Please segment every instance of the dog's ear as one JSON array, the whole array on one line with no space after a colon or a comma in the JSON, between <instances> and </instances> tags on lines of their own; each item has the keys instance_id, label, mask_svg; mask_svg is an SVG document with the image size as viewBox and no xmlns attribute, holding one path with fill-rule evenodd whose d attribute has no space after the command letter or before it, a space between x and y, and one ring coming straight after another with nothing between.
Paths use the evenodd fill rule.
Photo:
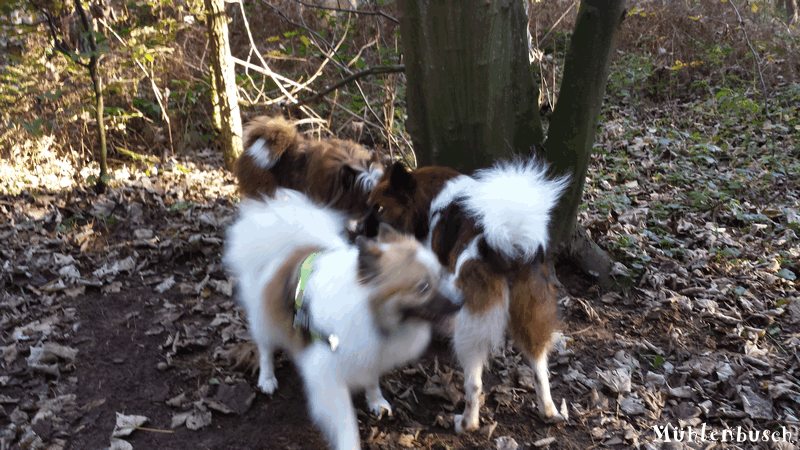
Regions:
<instances>
[{"instance_id":1,"label":"dog's ear","mask_svg":"<svg viewBox=\"0 0 800 450\"><path fill-rule=\"evenodd\" d=\"M356 180L358 175L354 169L348 165L344 165L340 171L340 176L343 188L347 192L351 191L355 188Z\"/></svg>"},{"instance_id":2,"label":"dog's ear","mask_svg":"<svg viewBox=\"0 0 800 450\"><path fill-rule=\"evenodd\" d=\"M416 181L413 176L406 169L401 162L397 162L392 165L390 173L389 184L390 189L394 191L407 192L413 192L416 188Z\"/></svg>"},{"instance_id":3,"label":"dog's ear","mask_svg":"<svg viewBox=\"0 0 800 450\"><path fill-rule=\"evenodd\" d=\"M378 276L380 270L379 259L382 253L381 249L376 242L369 240L362 236L356 237L356 244L359 252L358 257L357 271L359 280L363 283L368 282Z\"/></svg>"},{"instance_id":4,"label":"dog's ear","mask_svg":"<svg viewBox=\"0 0 800 450\"><path fill-rule=\"evenodd\" d=\"M399 240L401 236L396 230L389 225L385 223L380 223L378 230L378 240L382 242L394 242Z\"/></svg>"}]
</instances>

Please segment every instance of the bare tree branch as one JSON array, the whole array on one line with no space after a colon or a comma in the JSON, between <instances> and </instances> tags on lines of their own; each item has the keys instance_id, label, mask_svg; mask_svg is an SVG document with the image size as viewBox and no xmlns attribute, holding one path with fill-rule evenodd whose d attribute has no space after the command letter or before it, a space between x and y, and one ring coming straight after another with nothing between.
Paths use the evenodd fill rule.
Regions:
<instances>
[{"instance_id":1,"label":"bare tree branch","mask_svg":"<svg viewBox=\"0 0 800 450\"><path fill-rule=\"evenodd\" d=\"M284 20L293 25L304 29L311 34L325 43L334 54L339 61L336 60L324 53L323 54L333 62L339 68L349 75L353 74L346 65L342 57L338 53L333 45L328 42L325 38L315 31L302 24L295 22L290 19L279 9L265 0L261 0L262 3L276 11Z\"/></svg>"},{"instance_id":2,"label":"bare tree branch","mask_svg":"<svg viewBox=\"0 0 800 450\"><path fill-rule=\"evenodd\" d=\"M269 67L261 55L256 46L252 35L250 29L249 23L246 16L244 6L241 0L237 2L240 6L242 17L249 40L250 41L251 49L255 49L255 54L261 63L264 69L264 73L272 78L273 81L290 102L294 102L296 101L292 94L285 88L276 75Z\"/></svg>"},{"instance_id":3,"label":"bare tree branch","mask_svg":"<svg viewBox=\"0 0 800 450\"><path fill-rule=\"evenodd\" d=\"M365 15L378 15L383 17L395 23L399 24L399 21L393 17L381 11L368 11L348 9L331 7L324 6L316 4L307 3L303 1L299 0L294 0L298 3L304 6L323 10L327 10L339 12L344 12Z\"/></svg>"},{"instance_id":4,"label":"bare tree branch","mask_svg":"<svg viewBox=\"0 0 800 450\"><path fill-rule=\"evenodd\" d=\"M347 84L365 76L378 74L403 72L405 69L405 65L393 65L391 66L382 66L370 68L359 72L354 73L346 78L308 98L304 99L297 103L286 106L293 109L294 108L313 102L323 97L329 93Z\"/></svg>"},{"instance_id":5,"label":"bare tree branch","mask_svg":"<svg viewBox=\"0 0 800 450\"><path fill-rule=\"evenodd\" d=\"M53 20L52 14L46 9L37 7L45 17L50 32L54 42L54 49L59 52L60 52L72 60L79 65L89 70L89 63L83 63L76 57L77 53L71 49L69 47L63 39L59 39L56 26Z\"/></svg>"}]
</instances>

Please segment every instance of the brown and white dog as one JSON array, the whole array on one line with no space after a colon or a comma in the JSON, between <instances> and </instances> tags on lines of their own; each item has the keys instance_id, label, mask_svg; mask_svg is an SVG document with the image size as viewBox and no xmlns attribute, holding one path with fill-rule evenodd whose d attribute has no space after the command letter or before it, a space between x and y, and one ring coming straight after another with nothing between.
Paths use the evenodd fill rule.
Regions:
<instances>
[{"instance_id":1,"label":"brown and white dog","mask_svg":"<svg viewBox=\"0 0 800 450\"><path fill-rule=\"evenodd\" d=\"M243 138L244 150L237 162L235 173L243 196L262 199L264 195L271 197L279 186L303 192L316 202L347 213L352 219L361 218L368 212L367 205L368 196L384 173L384 167L377 152L372 152L353 142L336 139L330 139L321 141L307 140L300 136L295 126L282 118L262 116L254 119L245 127Z\"/></svg>"},{"instance_id":2,"label":"brown and white dog","mask_svg":"<svg viewBox=\"0 0 800 450\"><path fill-rule=\"evenodd\" d=\"M268 201L245 197L238 218L228 231L224 260L237 277L239 298L246 311L251 334L260 352L259 389L270 394L278 387L271 359L276 348L287 350L304 380L311 416L323 430L336 450L360 449L358 425L351 399L351 391L365 390L368 407L376 416L392 410L379 389L379 376L420 357L431 339L432 323L455 313L461 307L457 295L439 282L446 272L433 253L411 236L402 234L383 224L375 241L359 237L353 246L344 237L345 213L317 205L300 192L278 187Z\"/></svg>"},{"instance_id":3,"label":"brown and white dog","mask_svg":"<svg viewBox=\"0 0 800 450\"><path fill-rule=\"evenodd\" d=\"M547 242L550 213L568 183L567 178L549 179L546 175L546 167L532 160L497 163L493 168L477 171L472 178L445 167L424 167L409 173L399 162L393 166L370 196L372 211L364 223L367 235L373 234L379 222L388 223L399 230L412 233L429 247L451 274L455 286L463 295L464 306L455 317L453 342L456 355L465 372L466 407L463 413L454 418L457 433L478 429L483 367L491 350L502 345L507 327L534 370L539 413L543 420L552 423L564 421L551 398L548 375L547 356L558 321L555 289L549 282L543 260Z\"/></svg>"}]
</instances>

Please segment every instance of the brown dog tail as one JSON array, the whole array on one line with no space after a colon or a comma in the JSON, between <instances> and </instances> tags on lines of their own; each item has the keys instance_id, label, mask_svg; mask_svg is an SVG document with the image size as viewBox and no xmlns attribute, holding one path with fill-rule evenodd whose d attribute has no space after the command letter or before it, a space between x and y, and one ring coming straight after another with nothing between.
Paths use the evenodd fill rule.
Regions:
<instances>
[{"instance_id":1,"label":"brown dog tail","mask_svg":"<svg viewBox=\"0 0 800 450\"><path fill-rule=\"evenodd\" d=\"M237 162L235 172L243 195L255 197L262 195L272 196L279 183L270 169L288 156L295 154L299 143L298 133L293 124L280 117L273 118L262 116L254 119L245 127L243 134L243 151Z\"/></svg>"}]
</instances>

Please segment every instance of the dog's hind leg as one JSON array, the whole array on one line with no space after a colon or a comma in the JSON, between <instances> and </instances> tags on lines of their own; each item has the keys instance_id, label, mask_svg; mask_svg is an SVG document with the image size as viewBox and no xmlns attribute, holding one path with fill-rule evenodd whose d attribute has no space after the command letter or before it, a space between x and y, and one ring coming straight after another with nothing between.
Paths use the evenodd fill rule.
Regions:
<instances>
[{"instance_id":1,"label":"dog's hind leg","mask_svg":"<svg viewBox=\"0 0 800 450\"><path fill-rule=\"evenodd\" d=\"M482 383L482 374L484 366L491 350L501 344L504 336L506 320L506 305L497 303L487 310L474 313L464 309L455 318L454 349L459 362L464 369L465 409L461 415L456 415L454 420L456 433L460 433L477 430L479 423L479 411L483 402Z\"/></svg>"},{"instance_id":2,"label":"dog's hind leg","mask_svg":"<svg viewBox=\"0 0 800 450\"><path fill-rule=\"evenodd\" d=\"M537 402L540 416L546 423L560 423L566 421L558 411L552 399L550 389L547 360L546 352L542 352L538 357L529 357L529 364L532 366L535 379L535 384L537 396Z\"/></svg>"},{"instance_id":3,"label":"dog's hind leg","mask_svg":"<svg viewBox=\"0 0 800 450\"><path fill-rule=\"evenodd\" d=\"M273 362L276 345L274 341L274 326L266 309L262 309L255 312L248 312L248 323L251 336L253 340L256 344L259 352L259 373L257 385L261 391L267 394L272 394L278 388L278 382L275 376ZM266 308L266 302L257 306L261 308ZM257 302L250 301L249 305Z\"/></svg>"},{"instance_id":4,"label":"dog's hind leg","mask_svg":"<svg viewBox=\"0 0 800 450\"><path fill-rule=\"evenodd\" d=\"M540 265L529 269L513 282L510 292L511 296L509 310L511 330L516 343L527 357L534 373L539 415L546 423L559 423L566 420L558 411L551 396L548 372L547 356L558 321L556 307L556 290L547 280L547 276L544 266Z\"/></svg>"},{"instance_id":5,"label":"dog's hind leg","mask_svg":"<svg viewBox=\"0 0 800 450\"><path fill-rule=\"evenodd\" d=\"M454 420L456 433L460 433L477 430L479 423L479 413L482 403L482 373L484 364L489 352L488 346L476 339L468 339L477 336L459 336L457 320L455 343L457 357L464 371L464 382L466 407L462 414L455 415Z\"/></svg>"},{"instance_id":6,"label":"dog's hind leg","mask_svg":"<svg viewBox=\"0 0 800 450\"><path fill-rule=\"evenodd\" d=\"M330 350L323 349L318 351L311 350L297 360L297 364L305 383L309 408L312 418L328 438L332 448L338 450L361 450L360 439L355 410L353 406L349 390L345 381L341 379L334 366L335 362L322 353Z\"/></svg>"},{"instance_id":7,"label":"dog's hind leg","mask_svg":"<svg viewBox=\"0 0 800 450\"><path fill-rule=\"evenodd\" d=\"M259 351L259 369L258 386L264 393L271 394L277 389L278 383L274 373L274 364L273 366L274 350L273 345L266 339L256 339L257 346Z\"/></svg>"}]
</instances>

